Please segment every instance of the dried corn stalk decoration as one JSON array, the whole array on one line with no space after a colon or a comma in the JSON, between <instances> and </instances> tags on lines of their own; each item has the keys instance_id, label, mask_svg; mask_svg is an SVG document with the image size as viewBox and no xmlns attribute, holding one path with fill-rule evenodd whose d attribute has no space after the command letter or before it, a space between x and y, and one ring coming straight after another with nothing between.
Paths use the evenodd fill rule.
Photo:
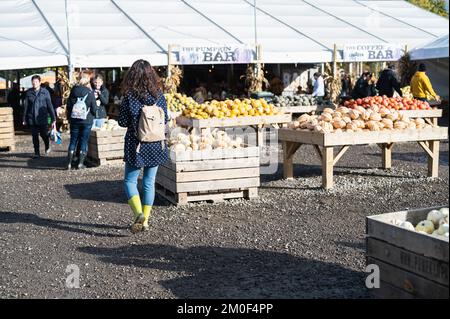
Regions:
<instances>
[{"instance_id":1,"label":"dried corn stalk decoration","mask_svg":"<svg viewBox=\"0 0 450 319\"><path fill-rule=\"evenodd\" d=\"M330 64L326 62L325 72L323 75L325 87L326 89L326 98L330 99L333 103L337 104L339 103L339 99L342 89L342 82L340 78L339 74L333 74L332 68Z\"/></svg>"},{"instance_id":2,"label":"dried corn stalk decoration","mask_svg":"<svg viewBox=\"0 0 450 319\"><path fill-rule=\"evenodd\" d=\"M170 76L166 78L164 78L164 92L167 93L173 94L177 93L179 87L181 83L182 77L183 79L182 70L177 66L170 66Z\"/></svg>"},{"instance_id":3,"label":"dried corn stalk decoration","mask_svg":"<svg viewBox=\"0 0 450 319\"><path fill-rule=\"evenodd\" d=\"M262 92L264 87L267 88L270 86L269 81L265 78L264 71L264 66L261 64L257 64L255 65L249 65L247 69L246 70L246 74L240 77L241 79L245 79L245 83L248 89L249 94L250 93L255 93Z\"/></svg>"},{"instance_id":4,"label":"dried corn stalk decoration","mask_svg":"<svg viewBox=\"0 0 450 319\"><path fill-rule=\"evenodd\" d=\"M410 54L408 53L407 53L401 57L398 63L399 70L399 74L401 79L401 87L409 86L412 78L416 71L418 66L416 62L411 60Z\"/></svg>"}]
</instances>

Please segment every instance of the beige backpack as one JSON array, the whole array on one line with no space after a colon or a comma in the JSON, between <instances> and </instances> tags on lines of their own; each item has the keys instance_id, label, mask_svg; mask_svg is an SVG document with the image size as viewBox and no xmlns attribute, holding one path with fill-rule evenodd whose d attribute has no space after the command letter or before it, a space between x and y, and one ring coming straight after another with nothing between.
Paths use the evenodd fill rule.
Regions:
<instances>
[{"instance_id":1,"label":"beige backpack","mask_svg":"<svg viewBox=\"0 0 450 319\"><path fill-rule=\"evenodd\" d=\"M145 105L142 108L139 120L137 136L139 141L142 143L157 142L161 141L163 145L166 139L165 132L165 115L163 109L156 105L149 106Z\"/></svg>"}]
</instances>

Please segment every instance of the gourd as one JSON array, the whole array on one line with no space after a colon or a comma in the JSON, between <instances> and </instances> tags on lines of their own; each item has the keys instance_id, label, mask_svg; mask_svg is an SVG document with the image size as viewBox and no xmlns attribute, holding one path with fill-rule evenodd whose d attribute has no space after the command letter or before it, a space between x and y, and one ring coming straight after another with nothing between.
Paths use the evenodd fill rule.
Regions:
<instances>
[{"instance_id":1,"label":"gourd","mask_svg":"<svg viewBox=\"0 0 450 319\"><path fill-rule=\"evenodd\" d=\"M433 222L432 222L428 220L424 220L426 221L421 221L415 228L416 231L419 232L424 232L428 234L432 234L434 231L435 230Z\"/></svg>"}]
</instances>

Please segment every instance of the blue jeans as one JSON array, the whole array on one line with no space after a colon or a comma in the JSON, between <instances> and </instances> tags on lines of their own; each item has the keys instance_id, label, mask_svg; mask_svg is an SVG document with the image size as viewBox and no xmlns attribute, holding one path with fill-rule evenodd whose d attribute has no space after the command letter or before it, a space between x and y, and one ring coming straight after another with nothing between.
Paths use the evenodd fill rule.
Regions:
<instances>
[{"instance_id":1,"label":"blue jeans","mask_svg":"<svg viewBox=\"0 0 450 319\"><path fill-rule=\"evenodd\" d=\"M69 152L74 151L75 151L78 143L80 143L80 151L86 154L88 150L88 144L92 125L78 124L71 124L70 127L70 137Z\"/></svg>"},{"instance_id":2,"label":"blue jeans","mask_svg":"<svg viewBox=\"0 0 450 319\"><path fill-rule=\"evenodd\" d=\"M94 128L101 128L103 125L105 121L105 119L94 119L93 122L92 130Z\"/></svg>"},{"instance_id":3,"label":"blue jeans","mask_svg":"<svg viewBox=\"0 0 450 319\"><path fill-rule=\"evenodd\" d=\"M154 201L155 197L155 181L158 167L145 167L143 177L143 186L144 194L142 204L144 205L153 206ZM125 189L127 196L128 200L135 196L139 196L139 193L137 185L138 183L138 178L141 172L141 168L137 168L130 165L126 162L125 169L125 176L124 181Z\"/></svg>"}]
</instances>

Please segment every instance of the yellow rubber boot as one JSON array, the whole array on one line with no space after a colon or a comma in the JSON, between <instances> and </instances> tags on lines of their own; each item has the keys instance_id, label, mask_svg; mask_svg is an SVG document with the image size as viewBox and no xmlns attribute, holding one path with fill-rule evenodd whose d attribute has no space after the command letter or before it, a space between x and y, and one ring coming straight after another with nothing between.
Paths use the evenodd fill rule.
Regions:
<instances>
[{"instance_id":1,"label":"yellow rubber boot","mask_svg":"<svg viewBox=\"0 0 450 319\"><path fill-rule=\"evenodd\" d=\"M151 214L152 208L152 206L146 205L144 205L143 208L143 212L144 218L143 227L144 231L148 231L149 229L149 219Z\"/></svg>"},{"instance_id":2,"label":"yellow rubber boot","mask_svg":"<svg viewBox=\"0 0 450 319\"><path fill-rule=\"evenodd\" d=\"M128 200L128 204L129 204L134 214L133 223L131 230L134 234L142 230L143 226L144 218L144 214L143 214L141 201L139 195L134 196Z\"/></svg>"}]
</instances>

